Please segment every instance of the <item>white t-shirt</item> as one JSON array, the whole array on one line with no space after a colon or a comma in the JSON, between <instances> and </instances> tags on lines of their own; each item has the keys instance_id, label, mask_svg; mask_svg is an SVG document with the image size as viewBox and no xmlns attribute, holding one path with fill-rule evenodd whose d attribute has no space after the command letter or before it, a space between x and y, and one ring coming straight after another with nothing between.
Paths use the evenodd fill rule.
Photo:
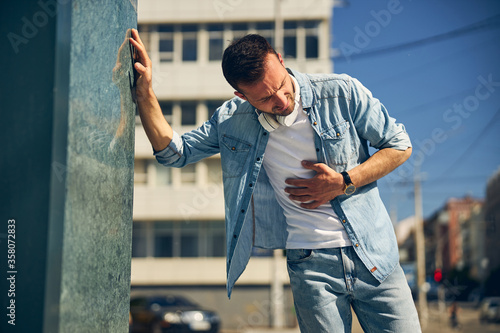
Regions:
<instances>
[{"instance_id":1,"label":"white t-shirt","mask_svg":"<svg viewBox=\"0 0 500 333\"><path fill-rule=\"evenodd\" d=\"M276 195L277 200L283 209L287 223L288 236L286 248L291 249L311 249L341 247L352 245L339 219L328 202L315 209L307 209L300 207L300 202L292 201L284 190L288 185L284 181L289 178L311 178L315 175L315 171L304 168L301 164L302 160L317 162L314 140L314 132L307 116L302 110L299 87L292 76L299 101L297 118L291 126L280 126L271 132L265 152L263 164Z\"/></svg>"}]
</instances>

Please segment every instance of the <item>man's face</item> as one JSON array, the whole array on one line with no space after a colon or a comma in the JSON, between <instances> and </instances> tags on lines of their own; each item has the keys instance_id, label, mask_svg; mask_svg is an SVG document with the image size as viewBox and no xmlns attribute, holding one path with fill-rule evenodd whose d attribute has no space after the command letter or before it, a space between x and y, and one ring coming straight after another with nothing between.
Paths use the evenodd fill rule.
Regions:
<instances>
[{"instance_id":1,"label":"man's face","mask_svg":"<svg viewBox=\"0 0 500 333\"><path fill-rule=\"evenodd\" d=\"M289 115L294 110L295 104L295 94L292 80L284 65L280 54L278 59L275 54L268 54L267 56L265 68L262 80L250 85L239 84L239 92L235 90L235 95L247 101L260 111L267 113L284 116Z\"/></svg>"}]
</instances>

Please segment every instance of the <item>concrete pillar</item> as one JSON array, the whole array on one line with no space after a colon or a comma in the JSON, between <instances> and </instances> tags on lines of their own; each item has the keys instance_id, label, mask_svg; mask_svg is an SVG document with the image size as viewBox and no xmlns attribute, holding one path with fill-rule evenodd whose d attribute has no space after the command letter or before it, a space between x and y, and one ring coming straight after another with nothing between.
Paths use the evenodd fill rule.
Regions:
<instances>
[{"instance_id":1,"label":"concrete pillar","mask_svg":"<svg viewBox=\"0 0 500 333\"><path fill-rule=\"evenodd\" d=\"M0 166L0 222L0 251L2 259L0 263L1 313L0 332L124 332L128 330L132 220L135 103L132 98L133 76L131 52L127 39L128 29L137 27L137 2L121 0L107 3L79 0L21 0L12 3L0 16L0 35L7 37L2 48L2 79L0 83L1 136L3 148ZM15 235L10 246L15 261L7 262L9 233ZM16 290L8 296L8 290L12 287ZM11 304L15 305L14 311L6 308Z\"/></svg>"}]
</instances>

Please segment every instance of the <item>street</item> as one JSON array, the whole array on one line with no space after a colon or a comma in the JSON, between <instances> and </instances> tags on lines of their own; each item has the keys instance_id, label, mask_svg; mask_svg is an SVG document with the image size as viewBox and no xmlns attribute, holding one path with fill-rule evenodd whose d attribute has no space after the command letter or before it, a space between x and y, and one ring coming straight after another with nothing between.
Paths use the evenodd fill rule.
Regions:
<instances>
[{"instance_id":1,"label":"street","mask_svg":"<svg viewBox=\"0 0 500 333\"><path fill-rule=\"evenodd\" d=\"M479 313L478 309L473 307L470 303L459 303L460 310L458 315L458 319L461 326L460 330L454 330L449 327L448 315L447 311L443 316L439 314L437 303L431 302L429 305L429 316L428 325L423 330L424 333L437 333L458 332L469 333L476 332L474 333L491 332L500 332L500 324L479 324Z\"/></svg>"},{"instance_id":2,"label":"street","mask_svg":"<svg viewBox=\"0 0 500 333\"><path fill-rule=\"evenodd\" d=\"M472 333L494 333L492 332L500 333L500 324L480 324L479 321L478 309L474 308L471 304L463 303L459 304L460 308L458 319L461 326L460 330L454 330L450 328L448 321L448 316L447 312L440 315L438 309L437 303L430 302L429 305L429 312L427 324L423 329L423 333L449 333L453 332ZM255 328L249 328L241 332L231 331L223 331L220 333L300 333L298 328L293 329L289 328L285 329ZM352 333L364 333L353 313L353 326Z\"/></svg>"}]
</instances>

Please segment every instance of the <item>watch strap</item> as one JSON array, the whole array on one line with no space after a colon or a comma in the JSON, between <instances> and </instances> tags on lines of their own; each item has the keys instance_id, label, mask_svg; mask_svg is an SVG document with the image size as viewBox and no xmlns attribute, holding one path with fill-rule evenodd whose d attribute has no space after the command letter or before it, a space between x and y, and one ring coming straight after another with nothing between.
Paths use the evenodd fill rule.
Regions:
<instances>
[{"instance_id":1,"label":"watch strap","mask_svg":"<svg viewBox=\"0 0 500 333\"><path fill-rule=\"evenodd\" d=\"M345 185L347 186L351 184L353 184L351 179L349 175L346 171L342 171L344 172L341 172L341 174L343 177Z\"/></svg>"}]
</instances>

